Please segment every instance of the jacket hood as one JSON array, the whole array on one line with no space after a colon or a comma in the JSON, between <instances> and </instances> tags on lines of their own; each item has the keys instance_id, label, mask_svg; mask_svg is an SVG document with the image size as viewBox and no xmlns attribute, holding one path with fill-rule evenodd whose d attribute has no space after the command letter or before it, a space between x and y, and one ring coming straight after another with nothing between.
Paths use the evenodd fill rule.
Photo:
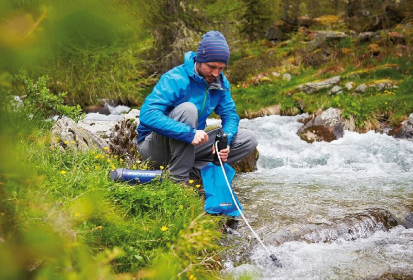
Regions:
<instances>
[{"instance_id":1,"label":"jacket hood","mask_svg":"<svg viewBox=\"0 0 413 280\"><path fill-rule=\"evenodd\" d=\"M184 54L184 66L185 70L189 77L194 77L195 72L194 71L194 66L196 54L195 52L190 51Z\"/></svg>"}]
</instances>

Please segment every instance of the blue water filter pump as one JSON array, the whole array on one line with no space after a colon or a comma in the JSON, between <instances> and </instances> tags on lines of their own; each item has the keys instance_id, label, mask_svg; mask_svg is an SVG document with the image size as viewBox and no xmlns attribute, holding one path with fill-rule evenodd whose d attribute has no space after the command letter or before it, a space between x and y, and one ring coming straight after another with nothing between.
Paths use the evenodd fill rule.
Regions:
<instances>
[{"instance_id":1,"label":"blue water filter pump","mask_svg":"<svg viewBox=\"0 0 413 280\"><path fill-rule=\"evenodd\" d=\"M160 180L162 180L162 170L134 170L122 168L118 168L118 169L111 171L110 172L110 177L112 181L124 181L128 182L132 184L139 184L146 183L158 178Z\"/></svg>"}]
</instances>

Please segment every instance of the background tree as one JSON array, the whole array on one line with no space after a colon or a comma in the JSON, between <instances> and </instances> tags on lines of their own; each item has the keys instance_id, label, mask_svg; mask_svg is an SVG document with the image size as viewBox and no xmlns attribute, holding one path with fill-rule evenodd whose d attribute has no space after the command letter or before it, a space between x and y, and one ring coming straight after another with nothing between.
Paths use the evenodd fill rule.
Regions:
<instances>
[{"instance_id":1,"label":"background tree","mask_svg":"<svg viewBox=\"0 0 413 280\"><path fill-rule=\"evenodd\" d=\"M201 34L205 31L202 27L205 23L205 16L202 10L198 9L195 5L197 3L191 3L183 1L173 0L155 0L146 3L147 17L146 24L153 38L153 47L151 54L156 71L162 73L183 62L183 54L188 51L194 49L199 41Z\"/></svg>"},{"instance_id":2,"label":"background tree","mask_svg":"<svg viewBox=\"0 0 413 280\"><path fill-rule=\"evenodd\" d=\"M268 6L269 2L264 0L243 0L245 10L242 16L242 20L240 33L247 37L249 42L251 42L259 38L263 38L265 36L267 29L270 24L270 7Z\"/></svg>"}]
</instances>

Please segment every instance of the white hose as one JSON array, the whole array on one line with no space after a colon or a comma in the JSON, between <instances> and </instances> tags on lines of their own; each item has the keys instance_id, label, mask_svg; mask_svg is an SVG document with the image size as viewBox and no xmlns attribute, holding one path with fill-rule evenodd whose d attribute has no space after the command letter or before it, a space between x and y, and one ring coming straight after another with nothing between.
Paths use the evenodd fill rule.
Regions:
<instances>
[{"instance_id":1,"label":"white hose","mask_svg":"<svg viewBox=\"0 0 413 280\"><path fill-rule=\"evenodd\" d=\"M242 212L236 200L226 174L222 161L219 155L220 154L218 154L218 158L226 181L227 185L232 197L234 204L235 202L236 207L241 215L241 216L246 224L253 234L254 236L259 242L270 257L272 258L271 255L272 255L268 249L265 245L261 240L257 234L250 225L245 217ZM215 143L215 152L218 153L218 140Z\"/></svg>"}]
</instances>

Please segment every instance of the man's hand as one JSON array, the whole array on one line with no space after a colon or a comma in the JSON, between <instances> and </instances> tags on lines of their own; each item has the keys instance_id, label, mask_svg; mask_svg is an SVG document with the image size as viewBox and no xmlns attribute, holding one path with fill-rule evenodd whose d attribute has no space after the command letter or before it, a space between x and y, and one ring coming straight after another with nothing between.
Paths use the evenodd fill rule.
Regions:
<instances>
[{"instance_id":1,"label":"man's hand","mask_svg":"<svg viewBox=\"0 0 413 280\"><path fill-rule=\"evenodd\" d=\"M230 146L226 146L228 147L219 151L219 157L221 158L222 162L226 162L227 161L230 150ZM215 154L215 145L213 145L212 148L212 154Z\"/></svg>"},{"instance_id":2,"label":"man's hand","mask_svg":"<svg viewBox=\"0 0 413 280\"><path fill-rule=\"evenodd\" d=\"M190 143L193 144L195 146L203 144L207 142L209 138L207 133L205 131L201 130L196 130L196 133L194 138L192 142Z\"/></svg>"}]
</instances>

